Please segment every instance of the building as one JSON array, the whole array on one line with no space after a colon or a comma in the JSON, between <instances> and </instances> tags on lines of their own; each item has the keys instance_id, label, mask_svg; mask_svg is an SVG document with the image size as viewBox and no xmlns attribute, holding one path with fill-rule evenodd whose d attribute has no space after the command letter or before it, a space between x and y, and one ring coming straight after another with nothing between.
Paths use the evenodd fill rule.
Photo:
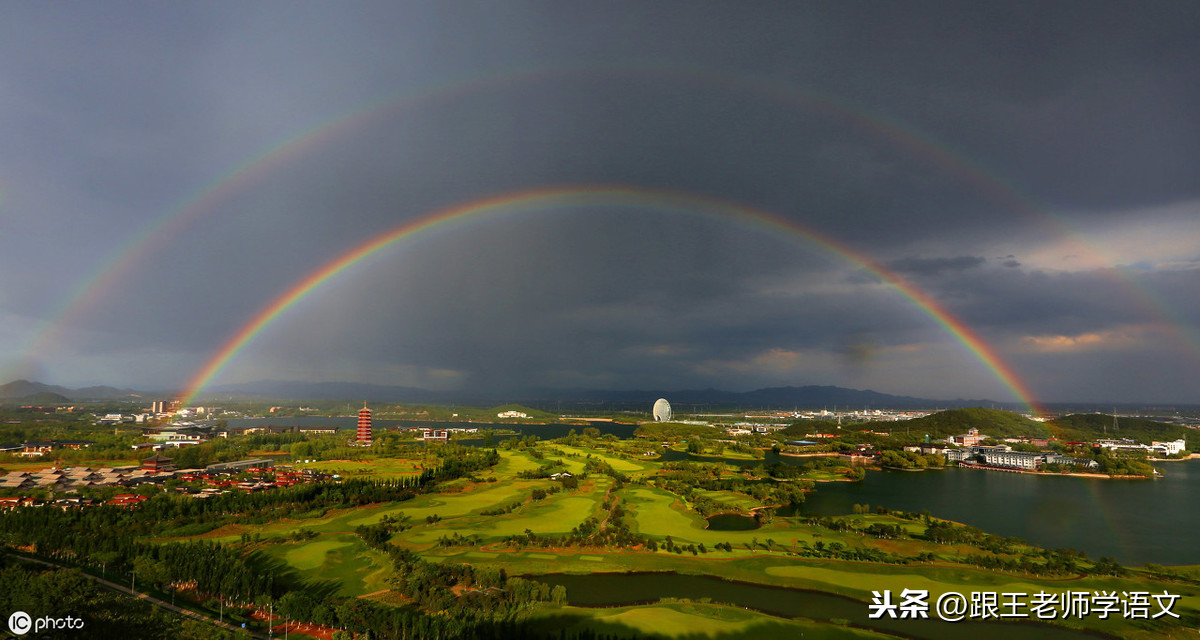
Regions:
<instances>
[{"instance_id":1,"label":"building","mask_svg":"<svg viewBox=\"0 0 1200 640\"><path fill-rule=\"evenodd\" d=\"M655 421L669 421L672 416L672 410L668 401L664 398L660 398L654 403L652 411L653 415Z\"/></svg>"},{"instance_id":2,"label":"building","mask_svg":"<svg viewBox=\"0 0 1200 640\"><path fill-rule=\"evenodd\" d=\"M1006 444L996 446L973 446L961 449L946 449L944 453L948 462L968 462L977 457L982 459L983 464L993 467L1026 470L1035 470L1043 465L1052 463L1069 466L1073 465L1095 469L1099 465L1096 461L1068 457L1052 452L1026 452L1014 451Z\"/></svg>"},{"instance_id":3,"label":"building","mask_svg":"<svg viewBox=\"0 0 1200 640\"><path fill-rule=\"evenodd\" d=\"M262 469L269 468L274 466L274 461L267 459L250 459L232 462L220 463L209 465L205 468L205 473L239 473L243 471L249 471L253 469Z\"/></svg>"},{"instance_id":4,"label":"building","mask_svg":"<svg viewBox=\"0 0 1200 640\"><path fill-rule=\"evenodd\" d=\"M447 442L449 438L449 434L448 430L440 429L434 429L426 428L422 430L422 439L426 441L436 441Z\"/></svg>"},{"instance_id":5,"label":"building","mask_svg":"<svg viewBox=\"0 0 1200 640\"><path fill-rule=\"evenodd\" d=\"M968 447L975 446L988 437L980 434L977 428L970 428L966 434L947 437L947 443Z\"/></svg>"},{"instance_id":6,"label":"building","mask_svg":"<svg viewBox=\"0 0 1200 640\"><path fill-rule=\"evenodd\" d=\"M1178 439L1178 440L1167 442L1152 441L1150 448L1154 453L1166 456L1178 454L1185 450L1186 443L1184 439Z\"/></svg>"},{"instance_id":7,"label":"building","mask_svg":"<svg viewBox=\"0 0 1200 640\"><path fill-rule=\"evenodd\" d=\"M158 454L143 460L141 465L141 469L149 473L157 473L172 472L176 470L172 463L172 459Z\"/></svg>"},{"instance_id":8,"label":"building","mask_svg":"<svg viewBox=\"0 0 1200 640\"><path fill-rule=\"evenodd\" d=\"M521 412L513 410L506 411L497 413L497 418L528 418L528 416L525 412Z\"/></svg>"},{"instance_id":9,"label":"building","mask_svg":"<svg viewBox=\"0 0 1200 640\"><path fill-rule=\"evenodd\" d=\"M364 401L364 407L359 411L355 444L359 446L371 446L372 442L372 421L371 412Z\"/></svg>"},{"instance_id":10,"label":"building","mask_svg":"<svg viewBox=\"0 0 1200 640\"><path fill-rule=\"evenodd\" d=\"M1045 454L1038 452L1026 452L1014 451L1006 445L990 447L978 447L978 455L982 455L984 463L992 466L1022 469L1036 469L1044 460Z\"/></svg>"}]
</instances>

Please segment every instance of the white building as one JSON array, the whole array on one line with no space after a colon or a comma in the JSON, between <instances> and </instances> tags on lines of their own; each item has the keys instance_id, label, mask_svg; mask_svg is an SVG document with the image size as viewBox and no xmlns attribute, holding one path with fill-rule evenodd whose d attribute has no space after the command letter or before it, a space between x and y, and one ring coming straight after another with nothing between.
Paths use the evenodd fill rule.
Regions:
<instances>
[{"instance_id":1,"label":"white building","mask_svg":"<svg viewBox=\"0 0 1200 640\"><path fill-rule=\"evenodd\" d=\"M497 415L498 418L528 418L528 415L526 413L513 410L501 412L500 411Z\"/></svg>"},{"instance_id":2,"label":"white building","mask_svg":"<svg viewBox=\"0 0 1200 640\"><path fill-rule=\"evenodd\" d=\"M653 415L655 421L669 421L672 416L672 410L668 400L661 398L654 403L652 411Z\"/></svg>"},{"instance_id":3,"label":"white building","mask_svg":"<svg viewBox=\"0 0 1200 640\"><path fill-rule=\"evenodd\" d=\"M1162 455L1174 455L1180 453L1185 449L1186 443L1184 439L1178 439L1178 440L1167 442L1152 441L1151 448L1155 453Z\"/></svg>"}]
</instances>

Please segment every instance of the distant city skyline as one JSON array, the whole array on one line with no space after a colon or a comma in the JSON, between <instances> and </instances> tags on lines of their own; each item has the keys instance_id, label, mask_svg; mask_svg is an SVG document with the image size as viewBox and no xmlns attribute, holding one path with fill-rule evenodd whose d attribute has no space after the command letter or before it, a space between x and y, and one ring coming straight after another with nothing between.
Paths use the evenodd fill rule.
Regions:
<instances>
[{"instance_id":1,"label":"distant city skyline","mask_svg":"<svg viewBox=\"0 0 1200 640\"><path fill-rule=\"evenodd\" d=\"M831 385L928 398L987 398L999 402L1196 403L1200 367L1200 91L1199 7L1193 3L922 7L797 4L737 8L687 5L597 6L372 3L307 9L269 2L243 5L0 6L0 308L0 383L22 378L61 385L183 389L261 380L336 381L463 391L537 388L750 390L778 386Z\"/></svg>"}]
</instances>

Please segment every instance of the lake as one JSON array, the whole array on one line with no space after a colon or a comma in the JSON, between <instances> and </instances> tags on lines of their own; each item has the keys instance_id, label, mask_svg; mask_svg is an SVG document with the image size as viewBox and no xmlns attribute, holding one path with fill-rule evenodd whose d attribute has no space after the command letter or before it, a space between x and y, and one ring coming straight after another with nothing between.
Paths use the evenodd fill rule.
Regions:
<instances>
[{"instance_id":1,"label":"lake","mask_svg":"<svg viewBox=\"0 0 1200 640\"><path fill-rule=\"evenodd\" d=\"M1073 547L1093 557L1109 556L1131 566L1153 563L1172 565L1200 564L1200 546L1195 543L1194 533L1200 529L1200 513L1190 501L1200 495L1200 459L1157 464L1165 476L1155 480L1124 480L1047 476L958 468L920 472L870 471L861 483L821 483L803 506L806 512L831 515L852 513L854 503L906 511L928 511L934 516L967 524L1001 536L1018 537L1045 548Z\"/></svg>"}]
</instances>

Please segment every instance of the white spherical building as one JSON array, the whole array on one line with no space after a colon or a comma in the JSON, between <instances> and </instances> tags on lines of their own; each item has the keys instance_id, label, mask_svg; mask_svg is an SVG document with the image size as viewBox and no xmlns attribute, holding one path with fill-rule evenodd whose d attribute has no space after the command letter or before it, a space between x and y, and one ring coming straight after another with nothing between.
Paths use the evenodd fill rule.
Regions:
<instances>
[{"instance_id":1,"label":"white spherical building","mask_svg":"<svg viewBox=\"0 0 1200 640\"><path fill-rule=\"evenodd\" d=\"M654 403L652 411L655 421L669 421L672 416L672 411L669 403L665 398L660 398Z\"/></svg>"}]
</instances>

